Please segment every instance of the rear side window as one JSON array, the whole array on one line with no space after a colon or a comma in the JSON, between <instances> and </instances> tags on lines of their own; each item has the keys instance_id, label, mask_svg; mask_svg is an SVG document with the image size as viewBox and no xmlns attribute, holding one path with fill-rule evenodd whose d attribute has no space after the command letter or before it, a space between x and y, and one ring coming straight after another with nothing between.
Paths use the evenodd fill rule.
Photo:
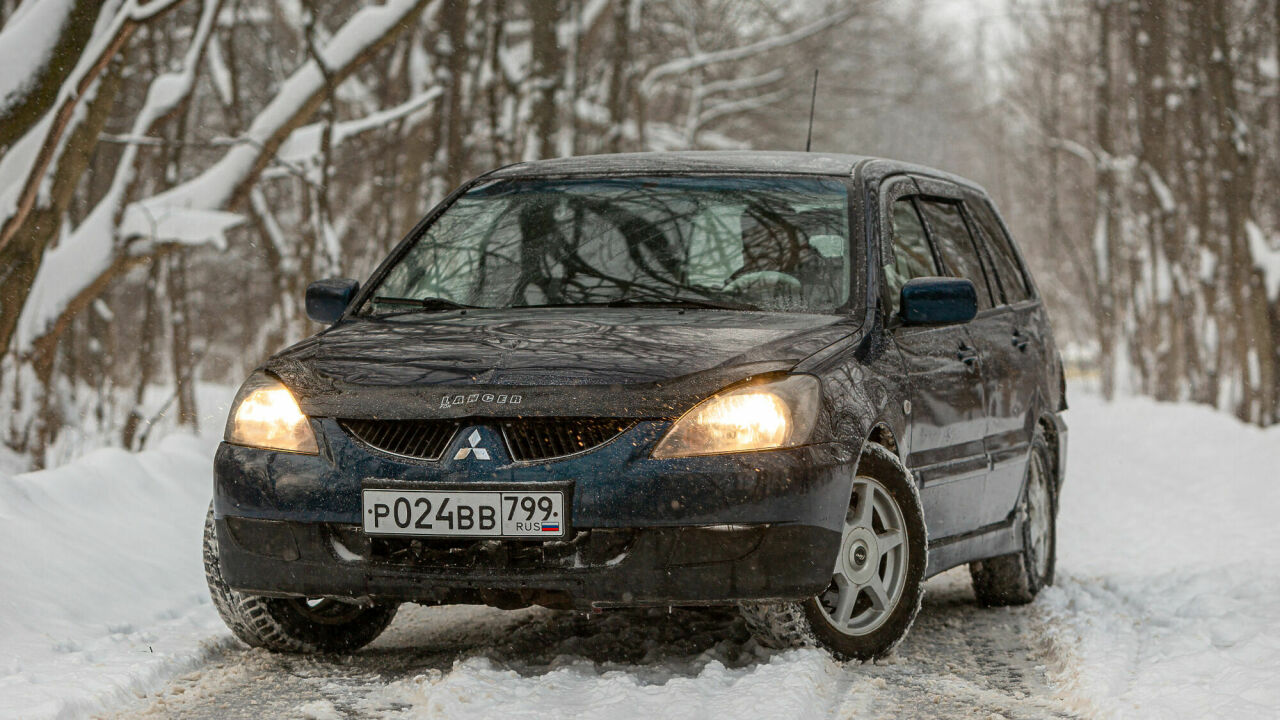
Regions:
<instances>
[{"instance_id":1,"label":"rear side window","mask_svg":"<svg viewBox=\"0 0 1280 720\"><path fill-rule=\"evenodd\" d=\"M929 246L925 229L911 199L903 198L894 202L892 231L894 260L884 265L884 273L889 294L890 312L889 317L895 317L899 310L901 287L912 278L937 276L938 272L935 260Z\"/></svg>"},{"instance_id":2,"label":"rear side window","mask_svg":"<svg viewBox=\"0 0 1280 720\"><path fill-rule=\"evenodd\" d=\"M1005 233L989 203L981 200L971 200L967 204L989 251L988 253L995 265L995 269L1007 303L1012 304L1031 298L1031 292L1026 280L1026 276L1018 260L1010 239Z\"/></svg>"},{"instance_id":3,"label":"rear side window","mask_svg":"<svg viewBox=\"0 0 1280 720\"><path fill-rule=\"evenodd\" d=\"M976 246L971 237L959 205L955 203L931 200L918 200L920 210L928 224L934 243L944 264L952 276L971 280L975 284L979 309L991 308L991 294Z\"/></svg>"}]
</instances>

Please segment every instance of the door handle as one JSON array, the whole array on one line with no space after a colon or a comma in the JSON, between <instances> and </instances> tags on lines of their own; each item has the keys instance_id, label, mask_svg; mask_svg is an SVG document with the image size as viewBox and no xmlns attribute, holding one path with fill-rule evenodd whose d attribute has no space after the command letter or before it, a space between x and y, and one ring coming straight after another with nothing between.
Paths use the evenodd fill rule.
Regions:
<instances>
[{"instance_id":1,"label":"door handle","mask_svg":"<svg viewBox=\"0 0 1280 720\"><path fill-rule=\"evenodd\" d=\"M1012 332L1011 339L1012 345L1020 351L1025 352L1030 344L1031 338L1019 329L1015 328Z\"/></svg>"},{"instance_id":2,"label":"door handle","mask_svg":"<svg viewBox=\"0 0 1280 720\"><path fill-rule=\"evenodd\" d=\"M978 350L966 343L962 342L959 346L956 357L966 365L972 367L975 365L980 354Z\"/></svg>"}]
</instances>

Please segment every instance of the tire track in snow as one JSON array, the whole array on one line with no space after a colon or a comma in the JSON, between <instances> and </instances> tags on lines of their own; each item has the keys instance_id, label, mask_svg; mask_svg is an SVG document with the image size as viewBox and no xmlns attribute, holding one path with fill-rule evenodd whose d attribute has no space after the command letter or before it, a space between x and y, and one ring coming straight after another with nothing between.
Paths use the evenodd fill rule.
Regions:
<instances>
[{"instance_id":1,"label":"tire track in snow","mask_svg":"<svg viewBox=\"0 0 1280 720\"><path fill-rule=\"evenodd\" d=\"M838 664L819 651L771 652L756 646L732 610L633 610L608 612L593 616L537 609L509 612L473 607L425 608L406 606L386 634L370 647L351 656L278 656L259 650L230 648L118 717L245 718L255 720L272 717L312 718L521 717L654 717L723 717L751 710L759 717L902 718L1024 718L1069 717L1045 679L1043 643L1032 608L984 609L976 606L964 570L931 580L917 626L892 659L873 664Z\"/></svg>"},{"instance_id":2,"label":"tire track in snow","mask_svg":"<svg viewBox=\"0 0 1280 720\"><path fill-rule=\"evenodd\" d=\"M1073 717L1046 678L1046 667L1055 660L1043 635L1035 606L1012 608L982 608L976 604L964 567L929 581L923 607L912 630L893 658L878 663L848 666L840 702L833 710L831 718L1022 718Z\"/></svg>"}]
</instances>

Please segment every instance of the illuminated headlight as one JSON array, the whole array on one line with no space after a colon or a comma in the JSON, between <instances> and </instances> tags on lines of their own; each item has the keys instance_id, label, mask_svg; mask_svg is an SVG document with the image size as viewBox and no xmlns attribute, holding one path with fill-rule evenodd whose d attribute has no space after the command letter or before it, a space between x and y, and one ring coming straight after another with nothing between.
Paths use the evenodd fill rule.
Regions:
<instances>
[{"instance_id":1,"label":"illuminated headlight","mask_svg":"<svg viewBox=\"0 0 1280 720\"><path fill-rule=\"evenodd\" d=\"M676 422L654 450L654 457L666 458L775 449L800 445L807 441L815 423L820 397L820 383L815 377L808 375L792 375L776 381L743 385L729 388L698 404Z\"/></svg>"},{"instance_id":2,"label":"illuminated headlight","mask_svg":"<svg viewBox=\"0 0 1280 720\"><path fill-rule=\"evenodd\" d=\"M260 448L314 454L318 452L315 436L308 419L302 412L290 391L279 381L263 373L255 373L241 386L227 423L224 438L228 443Z\"/></svg>"}]
</instances>

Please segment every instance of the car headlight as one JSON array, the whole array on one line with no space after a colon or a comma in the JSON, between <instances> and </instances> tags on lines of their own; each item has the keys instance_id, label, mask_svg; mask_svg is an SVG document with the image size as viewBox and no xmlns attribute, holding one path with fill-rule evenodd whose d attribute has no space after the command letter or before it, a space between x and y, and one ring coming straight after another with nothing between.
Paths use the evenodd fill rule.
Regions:
<instances>
[{"instance_id":1,"label":"car headlight","mask_svg":"<svg viewBox=\"0 0 1280 720\"><path fill-rule=\"evenodd\" d=\"M815 423L820 399L820 383L814 376L797 374L774 381L733 386L701 402L677 420L653 452L654 457L663 458L765 450L797 446L807 441Z\"/></svg>"},{"instance_id":2,"label":"car headlight","mask_svg":"<svg viewBox=\"0 0 1280 720\"><path fill-rule=\"evenodd\" d=\"M224 435L225 442L252 447L312 454L318 453L315 436L307 416L303 414L291 392L279 381L264 373L255 373L242 386L233 404Z\"/></svg>"}]
</instances>

